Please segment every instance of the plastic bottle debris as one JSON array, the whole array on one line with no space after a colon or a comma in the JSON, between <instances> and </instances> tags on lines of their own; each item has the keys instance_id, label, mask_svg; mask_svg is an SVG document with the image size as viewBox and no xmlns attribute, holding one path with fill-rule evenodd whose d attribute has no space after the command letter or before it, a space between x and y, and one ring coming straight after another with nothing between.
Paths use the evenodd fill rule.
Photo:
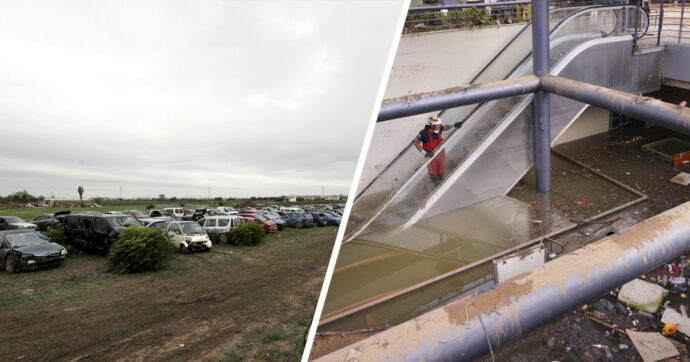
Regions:
<instances>
[{"instance_id":1,"label":"plastic bottle debris","mask_svg":"<svg viewBox=\"0 0 690 362\"><path fill-rule=\"evenodd\" d=\"M616 308L619 313L623 315L627 315L628 314L628 310L622 304L617 302L618 303L615 303Z\"/></svg>"},{"instance_id":2,"label":"plastic bottle debris","mask_svg":"<svg viewBox=\"0 0 690 362\"><path fill-rule=\"evenodd\" d=\"M680 285L675 285L674 288L680 292L684 294L685 293L687 293L687 288ZM682 299L682 294L681 297Z\"/></svg>"},{"instance_id":3,"label":"plastic bottle debris","mask_svg":"<svg viewBox=\"0 0 690 362\"><path fill-rule=\"evenodd\" d=\"M646 312L640 311L638 311L638 314L642 316L647 318L654 319L654 315Z\"/></svg>"},{"instance_id":4,"label":"plastic bottle debris","mask_svg":"<svg viewBox=\"0 0 690 362\"><path fill-rule=\"evenodd\" d=\"M621 350L625 350L629 349L629 345L625 344L620 344L618 348Z\"/></svg>"}]
</instances>

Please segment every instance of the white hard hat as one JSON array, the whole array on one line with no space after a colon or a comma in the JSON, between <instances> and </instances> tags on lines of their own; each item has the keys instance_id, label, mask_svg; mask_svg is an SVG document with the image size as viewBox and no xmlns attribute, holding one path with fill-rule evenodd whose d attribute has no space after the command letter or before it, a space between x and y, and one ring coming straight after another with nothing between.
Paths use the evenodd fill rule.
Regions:
<instances>
[{"instance_id":1,"label":"white hard hat","mask_svg":"<svg viewBox=\"0 0 690 362\"><path fill-rule=\"evenodd\" d=\"M429 119L430 122L428 123L431 125L441 125L442 123L441 119L439 117L435 116L430 116Z\"/></svg>"}]
</instances>

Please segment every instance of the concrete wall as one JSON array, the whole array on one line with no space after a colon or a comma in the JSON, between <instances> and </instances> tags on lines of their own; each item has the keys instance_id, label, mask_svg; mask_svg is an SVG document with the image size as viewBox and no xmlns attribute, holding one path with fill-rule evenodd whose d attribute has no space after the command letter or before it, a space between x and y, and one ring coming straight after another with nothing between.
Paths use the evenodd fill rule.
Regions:
<instances>
[{"instance_id":1,"label":"concrete wall","mask_svg":"<svg viewBox=\"0 0 690 362\"><path fill-rule=\"evenodd\" d=\"M690 82L690 68L688 65L688 59L690 59L690 45L680 44L667 44L664 59L664 77L686 82Z\"/></svg>"},{"instance_id":2,"label":"concrete wall","mask_svg":"<svg viewBox=\"0 0 690 362\"><path fill-rule=\"evenodd\" d=\"M526 24L517 24L479 29L453 30L406 35L402 35L384 97L386 99L404 95L444 89L467 84ZM358 188L358 192L383 170L412 140L424 124L429 115L420 115L402 119L378 123L375 128Z\"/></svg>"}]
</instances>

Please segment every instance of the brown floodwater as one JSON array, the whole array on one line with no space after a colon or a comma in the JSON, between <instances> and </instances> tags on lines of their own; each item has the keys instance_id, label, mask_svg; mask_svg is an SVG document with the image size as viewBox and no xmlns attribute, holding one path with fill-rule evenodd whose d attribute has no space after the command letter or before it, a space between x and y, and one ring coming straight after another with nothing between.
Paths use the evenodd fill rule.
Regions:
<instances>
[{"instance_id":1,"label":"brown floodwater","mask_svg":"<svg viewBox=\"0 0 690 362\"><path fill-rule=\"evenodd\" d=\"M634 195L558 156L552 156L552 193L540 194L535 189L535 169L528 171L520 184L507 195L421 221L411 226L398 225L358 235L355 239L342 245L322 315L323 319L461 267L504 250L635 199ZM398 324L471 293L493 288L493 265L488 263L403 296L325 325L322 330L340 331L369 328L377 328Z\"/></svg>"}]
</instances>

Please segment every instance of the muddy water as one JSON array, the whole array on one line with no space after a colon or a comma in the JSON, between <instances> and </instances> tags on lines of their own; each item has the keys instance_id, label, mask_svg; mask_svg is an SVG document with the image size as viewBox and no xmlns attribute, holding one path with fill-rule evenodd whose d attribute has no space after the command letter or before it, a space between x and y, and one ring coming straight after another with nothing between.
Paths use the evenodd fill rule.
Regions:
<instances>
[{"instance_id":1,"label":"muddy water","mask_svg":"<svg viewBox=\"0 0 690 362\"><path fill-rule=\"evenodd\" d=\"M322 319L331 317L341 312L456 269L546 233L566 227L574 220L581 220L632 200L635 196L555 155L552 159L553 191L547 195L536 193L533 169L525 175L526 183L522 183L508 195L422 221L410 227L395 226L360 235L355 239L342 245L325 304ZM367 328L378 328L401 323L427 311L472 293L493 287L493 267L490 263L466 272L352 316L329 323L323 330L349 330Z\"/></svg>"}]
</instances>

